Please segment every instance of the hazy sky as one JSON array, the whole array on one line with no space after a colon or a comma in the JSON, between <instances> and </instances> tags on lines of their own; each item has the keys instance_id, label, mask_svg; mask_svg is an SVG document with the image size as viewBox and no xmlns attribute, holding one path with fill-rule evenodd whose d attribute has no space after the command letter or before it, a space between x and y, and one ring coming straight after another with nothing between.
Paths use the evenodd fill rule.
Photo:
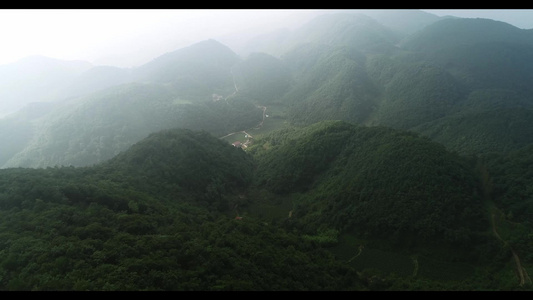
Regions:
<instances>
[{"instance_id":1,"label":"hazy sky","mask_svg":"<svg viewBox=\"0 0 533 300\"><path fill-rule=\"evenodd\" d=\"M235 32L259 31L267 25L271 26L280 20L299 10L273 10L217 9L213 10L191 9L63 9L56 10L46 9L26 10L0 9L0 38L2 45L0 49L0 64L8 63L30 55L40 55L69 60L87 60L96 64L106 64L112 61L121 66L133 66L141 64L164 53L178 49L206 39L229 35Z\"/></svg>"},{"instance_id":2,"label":"hazy sky","mask_svg":"<svg viewBox=\"0 0 533 300\"><path fill-rule=\"evenodd\" d=\"M52 9L0 9L0 64L9 63L30 55L42 55L54 58L69 60L87 60L94 64L108 64L123 67L137 66L167 52L176 50L202 40L229 36L233 33L261 33L287 25L281 21L299 14L317 12L313 10L257 9L253 10L239 9L217 9L213 10L197 9L69 9L56 10ZM451 15L462 17L482 17L500 20L522 28L533 28L533 10L487 10L424 10L440 16ZM267 25L272 29L265 29Z\"/></svg>"}]
</instances>

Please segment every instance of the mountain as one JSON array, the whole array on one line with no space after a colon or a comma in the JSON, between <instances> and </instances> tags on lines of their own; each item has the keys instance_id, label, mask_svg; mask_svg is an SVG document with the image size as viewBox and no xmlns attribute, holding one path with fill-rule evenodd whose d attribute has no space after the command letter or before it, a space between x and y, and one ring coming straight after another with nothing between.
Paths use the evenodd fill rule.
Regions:
<instances>
[{"instance_id":1,"label":"mountain","mask_svg":"<svg viewBox=\"0 0 533 300\"><path fill-rule=\"evenodd\" d=\"M4 254L0 262L2 290L347 290L395 290L400 283L404 289L423 290L428 289L477 290L490 283L493 291L509 286L493 280L510 269L502 265L504 248L491 242L488 217L484 212L477 179L471 162L445 150L443 146L410 133L382 127L364 127L342 122L322 122L303 128L292 128L273 133L261 139L247 153L205 132L182 129L164 130L150 135L112 159L90 167L60 167L41 169L12 168L0 170L0 211ZM408 251L417 255L419 275L388 275L352 263L356 249L351 249L350 259L334 255L334 246L345 245L340 235L349 235L366 245L363 251L377 254L386 244L399 254ZM440 263L452 269L466 261L474 270L453 279L442 280L434 278L424 272L447 272L431 266ZM257 212L251 208L268 201L283 209L286 200L293 203L290 215L271 220L268 215L273 207ZM489 275L482 275L487 265L494 271ZM434 250L434 243L444 251ZM398 264L402 256L398 254L395 259ZM399 269L410 269L412 263Z\"/></svg>"},{"instance_id":2,"label":"mountain","mask_svg":"<svg viewBox=\"0 0 533 300\"><path fill-rule=\"evenodd\" d=\"M239 61L238 56L230 49L226 46L214 40L210 39L196 43L188 47L164 54L145 64L133 70L132 75L132 81L139 82L155 82L159 83L170 84L180 96L189 99L203 98L210 97L213 93L225 95L233 92L234 85L232 76L230 72L232 66Z\"/></svg>"},{"instance_id":3,"label":"mountain","mask_svg":"<svg viewBox=\"0 0 533 300\"><path fill-rule=\"evenodd\" d=\"M336 119L360 123L364 122L374 110L379 91L370 79L366 70L366 56L354 47L319 45L307 45L296 48L284 56L283 60L292 71L295 81L290 90L282 97L282 101L290 105L289 116L292 122L303 124L310 124L321 120Z\"/></svg>"},{"instance_id":4,"label":"mountain","mask_svg":"<svg viewBox=\"0 0 533 300\"><path fill-rule=\"evenodd\" d=\"M288 67L280 59L265 53L252 53L245 59L235 64L232 68L232 72L236 88L240 94L250 98L259 103L265 104L274 102L283 96L289 89L292 79L292 75Z\"/></svg>"},{"instance_id":5,"label":"mountain","mask_svg":"<svg viewBox=\"0 0 533 300\"><path fill-rule=\"evenodd\" d=\"M92 93L134 82L159 85L168 95L166 104L160 107L159 125L149 125L136 129L133 118L126 117L113 120L93 122L90 118L76 117L69 121L61 120L63 113L55 112L38 121L57 125L35 125L39 132L33 131L31 143L26 138L4 158L7 166L44 166L58 164L82 165L102 161L113 156L150 132L174 126L207 130L221 136L234 131L253 127L261 121L260 109L253 106L274 103L283 105L289 121L295 124L311 124L319 121L333 119L369 125L382 125L419 132L447 145L449 149L470 155L478 151L500 151L503 147L494 148L505 131L485 131L485 123L463 129L456 122L471 113L470 122L496 114L488 112L503 104L507 108L530 108L531 54L529 32L501 22L479 19L426 19L429 24L420 27L419 31L409 35L396 33L376 20L388 19L345 12L318 16L300 28L286 32L283 38L263 42L275 47L281 56L256 51L243 60L226 46L214 40L208 40L165 54L142 66L130 69L94 67L76 76L61 89L61 98L70 103L100 102ZM102 127L98 122L105 122L106 132L115 134L123 129L135 131L126 141L101 145L92 141L114 138L99 136L86 137L73 128ZM131 109L140 121L157 114L139 106ZM458 146L459 140L453 137L461 135L468 141L486 135L474 146ZM45 146L48 136L61 136L65 141L62 146ZM115 99L126 113L129 106L139 102ZM46 158L52 148L63 152L54 159ZM61 131L60 126L76 120L81 123L68 126L73 130ZM502 118L495 122L511 129L508 119ZM225 104L211 100L230 97L235 97ZM66 139L80 146L75 149L67 145ZM517 115L526 118L519 123L528 124L527 114ZM394 13L380 10L381 16ZM504 101L498 94L509 94ZM401 11L401 14L417 14L410 11ZM71 152L86 149L85 154ZM245 120L235 116L250 116ZM528 142L513 144L519 147ZM448 127L445 133L439 127ZM57 130L62 133L44 132ZM182 115L180 120L173 117ZM460 131L471 130L468 134Z\"/></svg>"},{"instance_id":6,"label":"mountain","mask_svg":"<svg viewBox=\"0 0 533 300\"><path fill-rule=\"evenodd\" d=\"M432 121L413 128L413 130L436 141L445 145L452 150L465 155L469 155L496 152L507 152L519 149L533 143L531 128L533 124L533 110L516 107L512 108L505 108L460 114L455 114L451 116Z\"/></svg>"},{"instance_id":7,"label":"mountain","mask_svg":"<svg viewBox=\"0 0 533 300\"><path fill-rule=\"evenodd\" d=\"M533 75L531 67L533 61L532 34L527 30L519 29L506 23L483 19L450 19L436 22L402 41L402 48L417 52L422 60L444 71L458 82L456 90L462 90L453 114L418 125L412 129L446 145L451 149L466 154L483 153L493 151L506 151L518 149L529 143L529 134L525 131L531 120L530 113L532 103L528 95L532 93L530 83Z\"/></svg>"},{"instance_id":8,"label":"mountain","mask_svg":"<svg viewBox=\"0 0 533 300\"><path fill-rule=\"evenodd\" d=\"M293 80L290 90L280 99L289 105L288 114L291 121L296 124L311 124L320 120L335 119L370 125L382 125L400 129L414 130L444 144L452 150L467 154L516 149L530 142L526 131L513 129L515 124L530 124L529 113L518 113L518 109L531 109L530 93L532 52L530 32L502 22L480 19L442 19L423 27L418 31L402 39L397 48L388 52L371 52L355 46L350 47L345 43L327 43L335 40L334 30L330 41L314 44L302 44L283 54L282 60L291 70ZM347 15L340 15L338 20L344 20ZM511 121L511 115L520 119ZM333 19L335 14L326 16Z\"/></svg>"},{"instance_id":9,"label":"mountain","mask_svg":"<svg viewBox=\"0 0 533 300\"><path fill-rule=\"evenodd\" d=\"M110 87L127 83L131 81L131 70L127 69L109 66L95 66L78 75L67 85L61 90L61 97L66 99L85 96L104 89Z\"/></svg>"},{"instance_id":10,"label":"mountain","mask_svg":"<svg viewBox=\"0 0 533 300\"><path fill-rule=\"evenodd\" d=\"M414 33L429 25L447 17L440 17L430 13L413 9L376 9L374 10L366 9L364 10L355 10L355 11L371 17L392 30L404 35L409 35ZM346 11L345 9L340 11Z\"/></svg>"},{"instance_id":11,"label":"mountain","mask_svg":"<svg viewBox=\"0 0 533 300\"><path fill-rule=\"evenodd\" d=\"M340 121L332 122L319 122L304 128L277 132L261 140L250 150L258 159L256 184L281 194L298 192L302 193L294 212L297 218L311 223L326 224L342 231L365 232L374 236L389 237L394 232L399 240L413 234L427 242L432 239L444 239L460 244L470 239L473 232L481 233L489 224L483 213L478 182L474 169L467 160L446 151L442 145L413 134L382 127L361 127Z\"/></svg>"},{"instance_id":12,"label":"mountain","mask_svg":"<svg viewBox=\"0 0 533 300\"><path fill-rule=\"evenodd\" d=\"M255 126L261 121L262 111L247 100L237 98L226 101L195 103L177 100L171 89L162 85L131 83L110 88L66 103L33 122L34 130L30 140L24 148L5 162L4 167L43 167L61 165L81 166L94 164L111 158L151 133L159 130L173 128L187 128L208 131L218 136Z\"/></svg>"},{"instance_id":13,"label":"mountain","mask_svg":"<svg viewBox=\"0 0 533 300\"><path fill-rule=\"evenodd\" d=\"M231 192L238 188L242 189L247 187L251 182L253 166L251 158L239 148L234 147L204 131L194 131L187 129L173 129L160 131L152 134L132 146L126 151L116 156L99 166L104 173L121 173L117 178L138 177L148 177L151 182L156 183L161 194L161 185L170 185L174 191L190 191L206 193L213 193L213 197Z\"/></svg>"},{"instance_id":14,"label":"mountain","mask_svg":"<svg viewBox=\"0 0 533 300\"><path fill-rule=\"evenodd\" d=\"M533 33L527 30L520 29L506 23L484 19L451 19L437 22L403 40L401 47L418 53L427 60L437 64L456 76L473 88L502 88L520 90L528 89L531 78L530 66L532 61Z\"/></svg>"},{"instance_id":15,"label":"mountain","mask_svg":"<svg viewBox=\"0 0 533 300\"><path fill-rule=\"evenodd\" d=\"M232 193L247 186L252 168L251 159L242 149L236 148L206 133L181 129L163 131L151 135L112 160L97 166L84 168L8 169L0 170L0 185L3 191L0 197L0 209L4 256L0 260L0 269L3 274L0 283L1 290L182 290L335 290L366 289L364 283L354 270L335 260L332 254L294 233L277 226L269 226L254 218L236 219L223 213L237 198Z\"/></svg>"},{"instance_id":16,"label":"mountain","mask_svg":"<svg viewBox=\"0 0 533 300\"><path fill-rule=\"evenodd\" d=\"M472 44L484 42L502 42L532 45L533 33L529 30L521 29L504 22L480 18L447 18L428 25L421 30L412 34L401 41L400 47L412 50L432 52L464 44Z\"/></svg>"},{"instance_id":17,"label":"mountain","mask_svg":"<svg viewBox=\"0 0 533 300\"><path fill-rule=\"evenodd\" d=\"M232 92L233 84L231 75L228 70L239 60L236 54L226 46L214 40L206 40L178 50L164 54L143 65L133 68L121 68L109 66L96 66L75 77L73 81L64 87L61 95L66 98L84 96L112 86L134 82L170 84L179 95L188 99L209 98L214 91L219 94L228 94Z\"/></svg>"},{"instance_id":18,"label":"mountain","mask_svg":"<svg viewBox=\"0 0 533 300\"><path fill-rule=\"evenodd\" d=\"M401 60L392 61L387 67L389 73L385 80L381 82L381 91L379 99L379 106L372 118L374 123L395 128L410 129L418 125L441 118L457 111L468 93L463 83L438 66L423 62L405 62ZM381 61L374 60L370 66L380 68ZM372 75L378 73L383 78L385 74L379 70L371 70Z\"/></svg>"},{"instance_id":19,"label":"mountain","mask_svg":"<svg viewBox=\"0 0 533 300\"><path fill-rule=\"evenodd\" d=\"M34 134L36 129L34 125L35 121L52 110L53 110L57 103L51 102L38 102L28 104L23 108L18 111L0 119L0 137L2 137L2 143L0 143L0 165L4 164L14 156L28 146Z\"/></svg>"},{"instance_id":20,"label":"mountain","mask_svg":"<svg viewBox=\"0 0 533 300\"><path fill-rule=\"evenodd\" d=\"M293 48L298 47L303 44L311 44L315 43L331 45L342 45L354 47L361 51L382 52L391 51L394 47L393 45L399 41L399 35L375 20L363 14L343 13L327 13L316 17L300 27L288 32L285 30L279 30L269 34L262 35L250 41L248 47L246 48L248 53L259 52L264 52L279 57Z\"/></svg>"},{"instance_id":21,"label":"mountain","mask_svg":"<svg viewBox=\"0 0 533 300\"><path fill-rule=\"evenodd\" d=\"M230 68L239 61L234 53L226 47L215 41L205 41L163 56L137 69L129 70L107 67L95 67L80 75L75 83L66 86L63 91L71 95L51 111L37 119L30 121L11 121L20 125L19 129L13 127L0 138L11 138L12 132L20 130L23 141L3 156L3 167L43 167L59 165L69 165L78 166L89 165L109 159L151 133L159 130L177 127L204 130L219 136L256 126L262 119L262 110L245 97L235 96L228 98L236 91ZM213 95L224 97L226 101L214 101ZM80 96L73 96L76 91Z\"/></svg>"},{"instance_id":22,"label":"mountain","mask_svg":"<svg viewBox=\"0 0 533 300\"><path fill-rule=\"evenodd\" d=\"M530 32L497 21L478 19L441 19L411 11L384 11L373 16L345 12L321 15L296 29L278 31L251 42L248 55L242 58L219 41L207 40L173 51L137 68L94 67L80 72L56 90L54 101L29 103L17 112L0 119L0 228L0 289L9 290L532 290L528 271L533 264L531 230L531 152L532 148L531 54ZM232 132L247 138L246 148L234 147ZM401 25L403 16L414 16Z\"/></svg>"},{"instance_id":23,"label":"mountain","mask_svg":"<svg viewBox=\"0 0 533 300\"><path fill-rule=\"evenodd\" d=\"M29 103L56 100L56 96L63 86L72 80L78 75L92 67L90 63L82 61L65 61L39 56L31 56L13 63L2 65L0 67L0 108L0 116L4 116L20 109Z\"/></svg>"}]
</instances>

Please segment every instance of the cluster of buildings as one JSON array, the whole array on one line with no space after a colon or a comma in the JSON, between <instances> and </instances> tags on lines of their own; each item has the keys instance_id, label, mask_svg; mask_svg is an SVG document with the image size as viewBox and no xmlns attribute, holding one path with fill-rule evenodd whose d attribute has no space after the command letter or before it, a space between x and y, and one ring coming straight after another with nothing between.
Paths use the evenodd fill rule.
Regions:
<instances>
[{"instance_id":1,"label":"cluster of buildings","mask_svg":"<svg viewBox=\"0 0 533 300\"><path fill-rule=\"evenodd\" d=\"M235 147L246 149L252 142L253 137L249 134L245 132L244 132L245 134L246 142L242 143L241 141L236 141L231 144Z\"/></svg>"}]
</instances>

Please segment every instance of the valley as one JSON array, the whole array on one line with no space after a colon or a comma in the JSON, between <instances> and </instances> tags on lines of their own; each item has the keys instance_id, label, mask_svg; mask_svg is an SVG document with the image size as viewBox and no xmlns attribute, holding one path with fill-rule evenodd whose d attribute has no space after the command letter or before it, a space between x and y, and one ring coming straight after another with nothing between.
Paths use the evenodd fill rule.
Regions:
<instances>
[{"instance_id":1,"label":"valley","mask_svg":"<svg viewBox=\"0 0 533 300\"><path fill-rule=\"evenodd\" d=\"M0 94L7 99L0 109L18 109L0 119L0 290L211 291L532 291L533 258L533 119L533 36L529 31L491 20L437 17L414 10L367 15L348 10L316 16L298 28L259 36L241 45L239 53L216 39L204 40L163 55L135 68L99 67L38 57L0 69L7 78L17 75L24 88L6 89L12 83L0 81ZM43 83L19 69L31 63L39 63L50 79ZM44 92L37 87L46 82L50 88Z\"/></svg>"}]
</instances>

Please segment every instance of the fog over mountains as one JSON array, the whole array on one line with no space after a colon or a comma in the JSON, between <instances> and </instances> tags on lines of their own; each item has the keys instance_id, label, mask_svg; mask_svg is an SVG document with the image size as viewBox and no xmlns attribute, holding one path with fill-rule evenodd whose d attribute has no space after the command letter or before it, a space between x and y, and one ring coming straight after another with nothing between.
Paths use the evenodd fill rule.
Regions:
<instances>
[{"instance_id":1,"label":"fog over mountains","mask_svg":"<svg viewBox=\"0 0 533 300\"><path fill-rule=\"evenodd\" d=\"M132 118L124 113L134 105L154 105L148 98L135 103L113 90L126 91L136 85L135 89L145 86L158 94L164 93L172 108L213 111L201 123L175 118L178 123L204 129L211 128L221 135L228 134L237 125L216 125L221 114L212 110L212 95L227 97L237 91L251 107L274 102L283 104L288 118L295 124L307 124L326 119L338 119L369 125L383 125L422 132L443 143L456 145L454 150L469 153L506 149L509 144L526 145L528 140L514 138L506 143L492 142L491 147L485 146L492 137L486 137L474 150L446 139L450 134L436 128L453 126L466 113L489 114L494 105L503 105L495 97L511 97L504 107L509 114L516 107L529 107L530 49L533 40L531 32L505 23L488 19L474 19L441 17L417 10L369 10L364 14L357 10L331 10L324 14L314 11L306 13L307 22L300 18L302 25L261 34L249 39L240 39L239 44L210 39L168 52L137 67L96 66L84 61L66 61L40 56L32 56L17 62L0 66L0 94L3 100L0 105L6 129L19 123L24 141L19 145L10 142L0 159L9 166L42 166L75 163L64 158L79 154L63 154L51 160L43 157L43 142L57 144L60 138L72 144L81 134L65 131L56 138L42 137L52 135L71 120L81 124L71 124L67 130L100 126ZM108 158L124 149L110 142L97 146L91 155L97 160L79 161L75 165L89 164ZM109 105L116 100L123 116L114 115L113 119L99 121L100 115L90 116L87 112L94 105ZM168 117L155 117L159 123L155 128L176 127L164 122ZM128 122L119 127L132 131L137 125ZM473 139L479 133L463 132L465 138ZM151 130L135 130L139 139ZM503 140L511 138L517 131L510 131ZM69 152L71 147L63 146L57 150ZM109 154L101 156L101 147L115 149L102 151ZM139 114L150 111L138 106ZM88 117L71 117L82 112ZM87 149L87 141L77 145ZM169 112L167 108L154 114ZM242 109L246 105L236 104Z\"/></svg>"},{"instance_id":2,"label":"fog over mountains","mask_svg":"<svg viewBox=\"0 0 533 300\"><path fill-rule=\"evenodd\" d=\"M533 211L533 85L533 32L494 19L440 16L419 10L315 10L272 21L272 31L251 29L246 36L230 32L189 42L134 66L100 65L80 60L62 60L45 56L32 56L0 66L0 235L0 290L531 290L533 284L527 272L533 272L533 240L531 235Z\"/></svg>"}]
</instances>

